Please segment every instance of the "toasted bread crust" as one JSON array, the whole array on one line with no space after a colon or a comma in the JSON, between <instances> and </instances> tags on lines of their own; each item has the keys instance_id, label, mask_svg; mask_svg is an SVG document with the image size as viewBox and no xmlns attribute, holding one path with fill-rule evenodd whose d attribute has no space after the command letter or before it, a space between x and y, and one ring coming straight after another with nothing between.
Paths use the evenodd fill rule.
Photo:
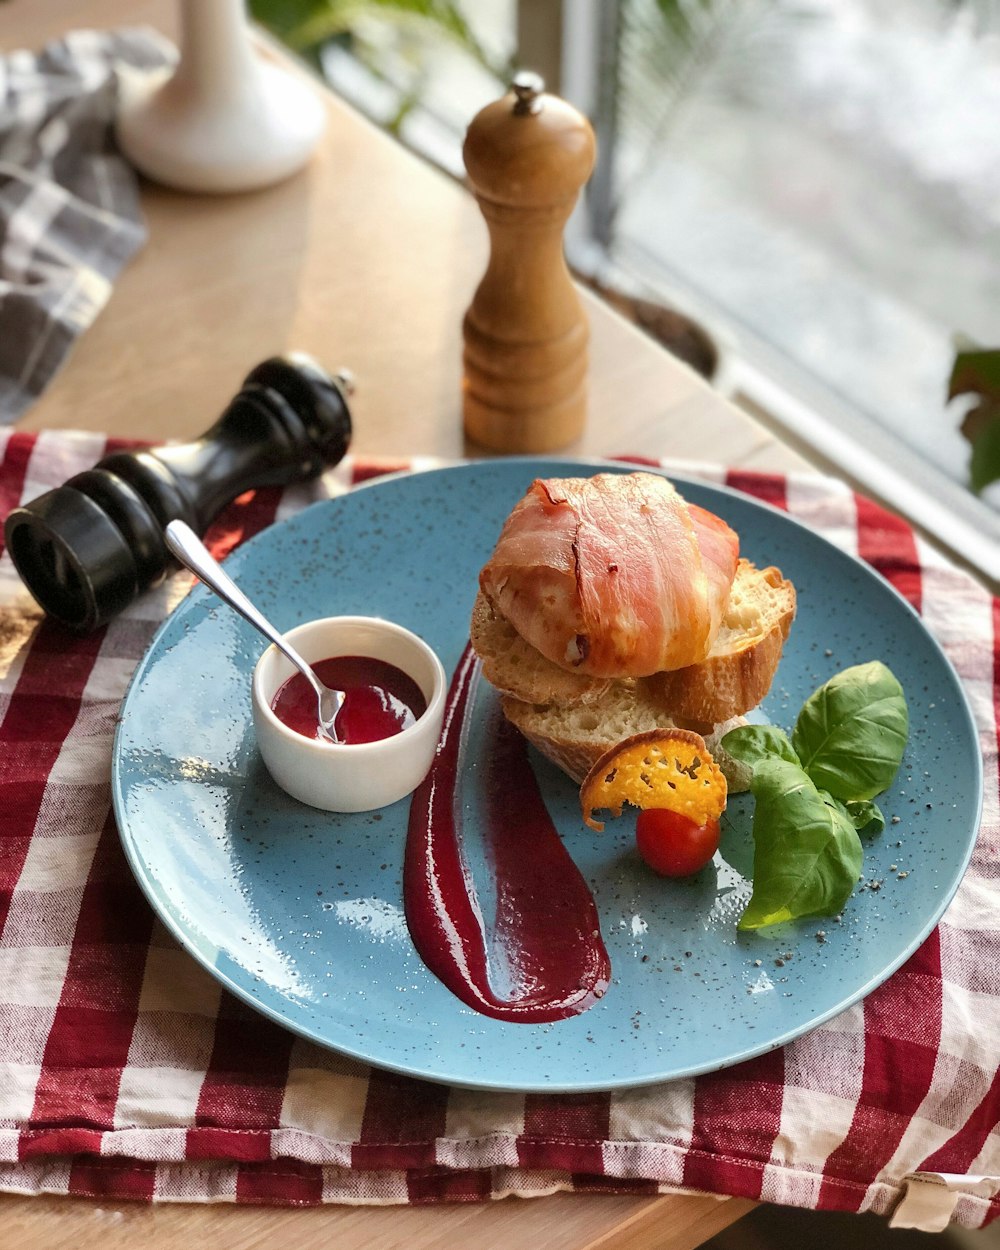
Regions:
<instances>
[{"instance_id":1,"label":"toasted bread crust","mask_svg":"<svg viewBox=\"0 0 1000 1250\"><path fill-rule=\"evenodd\" d=\"M691 729L689 725L677 725L641 687L638 682L622 681L613 683L598 707L535 706L506 696L502 699L503 714L537 749L578 783L582 782L597 762L620 743L636 734L674 728ZM742 721L737 717L722 724L699 727L698 731L725 775L731 794L749 789L750 771L721 750L719 743L722 736Z\"/></svg>"},{"instance_id":2,"label":"toasted bread crust","mask_svg":"<svg viewBox=\"0 0 1000 1250\"><path fill-rule=\"evenodd\" d=\"M519 635L512 625L498 612L480 591L474 604L470 626L470 638L473 648L481 661L484 677L501 693L529 703L558 703L568 707L591 703L600 699L610 685L610 679L593 677L564 669L547 659Z\"/></svg>"},{"instance_id":3,"label":"toasted bread crust","mask_svg":"<svg viewBox=\"0 0 1000 1250\"><path fill-rule=\"evenodd\" d=\"M691 721L715 725L756 707L769 691L796 608L795 588L772 566L762 569L741 558L724 620L711 654L703 663L637 680L637 686L671 723ZM482 661L485 678L502 693L528 704L539 705L557 704L569 708L599 704L613 683L607 679L593 678L562 668L541 655L480 594L474 607L471 626L471 643Z\"/></svg>"},{"instance_id":4,"label":"toasted bread crust","mask_svg":"<svg viewBox=\"0 0 1000 1250\"><path fill-rule=\"evenodd\" d=\"M714 723L741 715L758 705L770 689L796 609L795 587L773 566L761 570L741 559L728 612L712 653L704 663L658 674L643 680L649 695L673 718Z\"/></svg>"},{"instance_id":5,"label":"toasted bread crust","mask_svg":"<svg viewBox=\"0 0 1000 1250\"><path fill-rule=\"evenodd\" d=\"M538 717L539 709L506 695L502 700L502 710L507 719L544 755L578 784L582 783L596 762L607 751L604 741L588 741L545 731Z\"/></svg>"}]
</instances>

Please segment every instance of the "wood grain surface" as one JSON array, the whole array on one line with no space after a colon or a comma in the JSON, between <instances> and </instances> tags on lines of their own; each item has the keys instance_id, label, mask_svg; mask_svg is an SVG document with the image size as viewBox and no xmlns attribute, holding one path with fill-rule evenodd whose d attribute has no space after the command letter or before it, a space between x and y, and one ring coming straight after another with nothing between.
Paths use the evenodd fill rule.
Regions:
<instances>
[{"instance_id":1,"label":"wood grain surface","mask_svg":"<svg viewBox=\"0 0 1000 1250\"><path fill-rule=\"evenodd\" d=\"M150 241L122 273L107 307L77 343L64 370L19 425L22 429L81 428L155 438L185 437L201 431L227 402L250 367L273 352L306 350L330 368L346 364L357 376L355 449L363 454L484 454L463 438L461 410L462 318L486 266L487 229L472 196L327 93L329 124L323 145L310 166L283 184L252 194L193 197L146 184L143 200ZM565 454L599 455L627 451L711 458L778 468L804 462L761 426L723 400L697 376L599 301L584 297L591 333L590 402L586 429ZM34 46L70 27L149 24L173 34L176 14L170 0L10 0L0 7L0 50Z\"/></svg>"},{"instance_id":2,"label":"wood grain surface","mask_svg":"<svg viewBox=\"0 0 1000 1250\"><path fill-rule=\"evenodd\" d=\"M23 1198L0 1195L0 1222L3 1250L138 1250L187 1250L196 1245L218 1250L252 1250L266 1246L281 1250L355 1250L515 1250L544 1246L545 1250L691 1250L754 1207L750 1202L701 1196L648 1199L562 1193L543 1198L498 1200L485 1206L457 1204L422 1207L323 1207L294 1210L228 1205L111 1203L42 1196Z\"/></svg>"}]
</instances>

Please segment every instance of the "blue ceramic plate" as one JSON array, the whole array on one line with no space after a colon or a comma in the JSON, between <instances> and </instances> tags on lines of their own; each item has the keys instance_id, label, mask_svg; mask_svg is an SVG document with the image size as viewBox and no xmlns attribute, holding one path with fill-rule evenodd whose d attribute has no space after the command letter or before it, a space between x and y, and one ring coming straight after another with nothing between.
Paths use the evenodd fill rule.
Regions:
<instances>
[{"instance_id":1,"label":"blue ceramic plate","mask_svg":"<svg viewBox=\"0 0 1000 1250\"><path fill-rule=\"evenodd\" d=\"M797 584L799 611L765 714L787 728L811 690L846 665L885 658L903 683L910 705L912 735L896 785L880 800L886 816L900 819L866 844L864 878L882 885L854 893L840 920L803 921L755 934L738 934L735 923L749 894L750 812L747 798L732 799L720 857L688 882L663 882L644 869L633 851L634 821L625 815L597 836L581 824L576 787L542 758L532 756L547 807L595 895L613 968L611 988L598 1004L575 1018L540 1026L496 1021L466 1008L425 968L410 942L402 910L401 873L408 800L374 814L338 816L303 807L278 790L262 767L251 728L250 674L262 646L258 634L199 587L163 625L135 676L124 703L113 763L114 803L125 851L155 910L180 943L231 991L291 1030L360 1059L419 1077L489 1089L571 1091L621 1088L718 1069L788 1042L862 998L904 961L931 931L955 891L971 854L980 810L981 768L976 735L962 690L949 663L908 605L871 570L773 509L722 489L682 481L687 498L720 514L741 534L741 552L759 564L775 563ZM311 508L249 541L226 562L229 570L280 628L333 614L383 614L425 637L451 672L463 651L478 575L506 517L533 477L594 472L595 464L507 459L394 478ZM468 859L477 882L484 874L476 843L474 759L463 784Z\"/></svg>"}]
</instances>

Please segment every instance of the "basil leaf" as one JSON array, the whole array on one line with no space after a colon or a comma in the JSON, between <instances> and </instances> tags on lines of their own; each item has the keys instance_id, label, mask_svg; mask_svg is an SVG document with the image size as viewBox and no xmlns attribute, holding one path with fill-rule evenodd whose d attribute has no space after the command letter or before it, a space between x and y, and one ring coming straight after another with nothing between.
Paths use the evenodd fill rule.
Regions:
<instances>
[{"instance_id":1,"label":"basil leaf","mask_svg":"<svg viewBox=\"0 0 1000 1250\"><path fill-rule=\"evenodd\" d=\"M908 710L900 683L880 660L845 669L819 688L804 704L793 731L792 743L802 765L814 783L844 802L871 799L889 786L900 764L908 733Z\"/></svg>"},{"instance_id":2,"label":"basil leaf","mask_svg":"<svg viewBox=\"0 0 1000 1250\"><path fill-rule=\"evenodd\" d=\"M779 758L798 765L799 759L784 731L773 725L747 724L729 731L722 739L720 745L735 759L753 768L764 759Z\"/></svg>"},{"instance_id":3,"label":"basil leaf","mask_svg":"<svg viewBox=\"0 0 1000 1250\"><path fill-rule=\"evenodd\" d=\"M858 832L866 831L873 835L882 832L885 828L885 818L879 807L873 802L868 800L850 801L845 805L847 814Z\"/></svg>"},{"instance_id":4,"label":"basil leaf","mask_svg":"<svg viewBox=\"0 0 1000 1250\"><path fill-rule=\"evenodd\" d=\"M861 843L854 825L840 806L828 804L803 769L785 759L765 759L755 766L751 786L755 801L753 824L754 850L754 876L752 897L737 926L744 931L812 915L834 915L842 909L857 883L863 860Z\"/></svg>"},{"instance_id":5,"label":"basil leaf","mask_svg":"<svg viewBox=\"0 0 1000 1250\"><path fill-rule=\"evenodd\" d=\"M818 791L824 801L842 811L851 821L858 833L869 831L872 835L882 832L885 827L885 819L879 807L873 802L869 800L843 802L835 798L826 791Z\"/></svg>"}]
</instances>

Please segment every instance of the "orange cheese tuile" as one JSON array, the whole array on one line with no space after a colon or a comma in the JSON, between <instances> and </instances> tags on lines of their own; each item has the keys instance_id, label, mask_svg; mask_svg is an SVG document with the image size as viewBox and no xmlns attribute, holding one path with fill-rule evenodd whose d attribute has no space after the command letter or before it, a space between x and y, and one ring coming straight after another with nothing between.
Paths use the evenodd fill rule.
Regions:
<instances>
[{"instance_id":1,"label":"orange cheese tuile","mask_svg":"<svg viewBox=\"0 0 1000 1250\"><path fill-rule=\"evenodd\" d=\"M626 802L641 809L660 808L684 814L699 825L718 819L727 804L727 785L725 777L707 749L704 739L693 731L679 730L651 730L626 739L604 754L593 766L581 786L581 807L584 823L598 831L603 831L605 825L592 817L595 809L609 809L617 818Z\"/></svg>"}]
</instances>

